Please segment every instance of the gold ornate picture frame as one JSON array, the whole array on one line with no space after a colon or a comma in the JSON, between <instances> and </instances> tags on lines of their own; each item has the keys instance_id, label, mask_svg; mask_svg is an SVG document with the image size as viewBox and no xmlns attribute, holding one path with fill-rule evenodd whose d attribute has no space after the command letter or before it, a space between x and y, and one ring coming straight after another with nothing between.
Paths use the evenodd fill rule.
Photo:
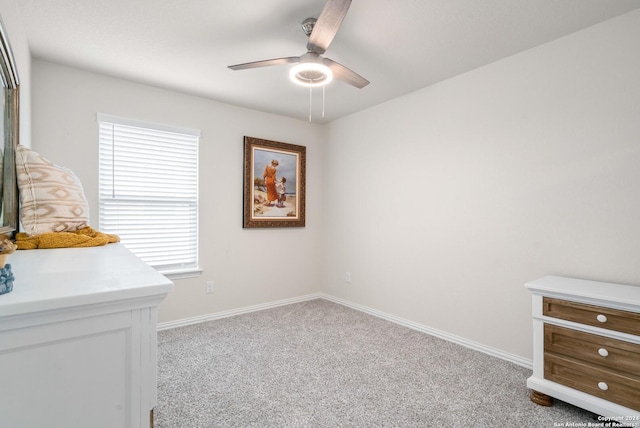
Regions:
<instances>
[{"instance_id":1,"label":"gold ornate picture frame","mask_svg":"<svg viewBox=\"0 0 640 428\"><path fill-rule=\"evenodd\" d=\"M306 148L303 146L244 136L244 191L243 228L305 227Z\"/></svg>"}]
</instances>

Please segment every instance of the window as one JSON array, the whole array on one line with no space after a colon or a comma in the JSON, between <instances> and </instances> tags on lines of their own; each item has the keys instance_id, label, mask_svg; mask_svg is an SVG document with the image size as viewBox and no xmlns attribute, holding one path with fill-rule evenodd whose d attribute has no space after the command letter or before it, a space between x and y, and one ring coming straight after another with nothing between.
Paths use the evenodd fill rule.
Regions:
<instances>
[{"instance_id":1,"label":"window","mask_svg":"<svg viewBox=\"0 0 640 428\"><path fill-rule=\"evenodd\" d=\"M102 232L117 234L123 245L144 261L161 272L173 276L187 276L199 272L198 263L198 146L200 131L183 129L143 123L98 113L99 133L99 228Z\"/></svg>"}]
</instances>

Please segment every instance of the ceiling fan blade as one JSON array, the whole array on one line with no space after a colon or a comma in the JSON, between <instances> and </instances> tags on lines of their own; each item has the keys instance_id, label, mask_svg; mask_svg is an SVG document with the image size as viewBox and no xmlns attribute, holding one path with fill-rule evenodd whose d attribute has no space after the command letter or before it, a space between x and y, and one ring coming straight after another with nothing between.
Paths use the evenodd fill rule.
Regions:
<instances>
[{"instance_id":1,"label":"ceiling fan blade","mask_svg":"<svg viewBox=\"0 0 640 428\"><path fill-rule=\"evenodd\" d=\"M348 11L352 0L328 0L324 7L313 28L313 30L309 37L309 41L307 45L308 50L322 55L328 48L335 36L342 22Z\"/></svg>"},{"instance_id":2,"label":"ceiling fan blade","mask_svg":"<svg viewBox=\"0 0 640 428\"><path fill-rule=\"evenodd\" d=\"M328 66L331 70L334 78L342 81L359 89L360 89L366 86L370 83L368 80L346 67L328 58L324 58L323 63Z\"/></svg>"},{"instance_id":3,"label":"ceiling fan blade","mask_svg":"<svg viewBox=\"0 0 640 428\"><path fill-rule=\"evenodd\" d=\"M298 57L285 57L281 58L278 58L260 61L245 63L228 66L229 69L236 70L240 70L256 68L277 65L285 64L290 63L295 63L299 62L300 58Z\"/></svg>"}]
</instances>

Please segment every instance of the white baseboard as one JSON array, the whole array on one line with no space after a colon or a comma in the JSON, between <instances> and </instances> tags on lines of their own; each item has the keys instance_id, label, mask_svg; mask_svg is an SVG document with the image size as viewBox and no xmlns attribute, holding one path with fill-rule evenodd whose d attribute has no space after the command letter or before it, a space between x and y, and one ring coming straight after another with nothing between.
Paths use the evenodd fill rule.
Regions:
<instances>
[{"instance_id":1,"label":"white baseboard","mask_svg":"<svg viewBox=\"0 0 640 428\"><path fill-rule=\"evenodd\" d=\"M224 311L193 317L167 322L158 323L157 329L158 331L191 325L232 316L258 311L285 305L321 298L321 293L315 293L307 295L260 304Z\"/></svg>"},{"instance_id":2,"label":"white baseboard","mask_svg":"<svg viewBox=\"0 0 640 428\"><path fill-rule=\"evenodd\" d=\"M245 307L173 321L158 323L158 331L191 325L218 319L267 309L321 298L395 323L460 345L513 363L531 370L533 366L532 361L464 338L411 321L340 298L324 293L319 292L298 297Z\"/></svg>"},{"instance_id":3,"label":"white baseboard","mask_svg":"<svg viewBox=\"0 0 640 428\"><path fill-rule=\"evenodd\" d=\"M321 298L364 312L369 314L398 324L463 346L513 363L531 370L533 366L532 361L513 354L508 353L464 338L411 321L374 309L323 293L319 293Z\"/></svg>"}]
</instances>

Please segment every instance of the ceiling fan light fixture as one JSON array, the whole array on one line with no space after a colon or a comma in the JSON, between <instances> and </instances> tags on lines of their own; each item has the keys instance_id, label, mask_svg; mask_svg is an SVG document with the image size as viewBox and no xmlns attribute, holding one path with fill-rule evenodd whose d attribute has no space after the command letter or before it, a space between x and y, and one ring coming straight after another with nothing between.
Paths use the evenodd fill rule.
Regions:
<instances>
[{"instance_id":1,"label":"ceiling fan light fixture","mask_svg":"<svg viewBox=\"0 0 640 428\"><path fill-rule=\"evenodd\" d=\"M313 87L324 86L333 80L333 74L330 68L324 64L317 62L302 62L291 68L289 76L294 83L308 87Z\"/></svg>"}]
</instances>

